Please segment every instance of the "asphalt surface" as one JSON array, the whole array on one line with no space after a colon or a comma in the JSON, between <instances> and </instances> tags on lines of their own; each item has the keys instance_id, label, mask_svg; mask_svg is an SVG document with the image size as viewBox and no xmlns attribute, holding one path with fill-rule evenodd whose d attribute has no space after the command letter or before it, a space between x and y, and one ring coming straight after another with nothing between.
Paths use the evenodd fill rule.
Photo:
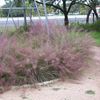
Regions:
<instances>
[{"instance_id":1,"label":"asphalt surface","mask_svg":"<svg viewBox=\"0 0 100 100\"><path fill-rule=\"evenodd\" d=\"M23 17L19 17L9 18L8 19L3 17L1 18L0 19L0 25L1 27L8 26L20 26L24 24L24 18ZM69 22L74 23L72 22L76 22L77 24L77 22L81 23L85 23L86 21L86 15L71 15L67 16L69 17ZM54 21L58 23L59 24L63 24L64 22L64 16L48 16L49 21ZM45 22L45 17L41 17L39 20L39 17L32 17L32 22L29 17L27 17L27 21L28 23L31 22L35 23L39 21L40 20L44 22ZM92 17L90 19L92 22Z\"/></svg>"}]
</instances>

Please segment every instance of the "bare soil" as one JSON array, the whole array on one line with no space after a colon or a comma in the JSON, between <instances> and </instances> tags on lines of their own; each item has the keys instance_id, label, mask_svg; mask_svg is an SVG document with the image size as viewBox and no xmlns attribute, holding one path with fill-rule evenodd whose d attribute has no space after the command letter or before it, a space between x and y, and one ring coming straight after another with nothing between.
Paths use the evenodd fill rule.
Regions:
<instances>
[{"instance_id":1,"label":"bare soil","mask_svg":"<svg viewBox=\"0 0 100 100\"><path fill-rule=\"evenodd\" d=\"M58 80L52 83L51 81L50 83L42 86L38 86L38 87L39 88L35 89L30 86L23 87L17 88L13 88L10 90L0 95L0 100L100 100L100 47L92 47L91 50L94 53L91 55L92 61L89 62L90 66L81 73L81 75L79 74L77 74L81 76L82 77L77 78L77 80L70 79L66 79L68 80L61 82L63 81Z\"/></svg>"}]
</instances>

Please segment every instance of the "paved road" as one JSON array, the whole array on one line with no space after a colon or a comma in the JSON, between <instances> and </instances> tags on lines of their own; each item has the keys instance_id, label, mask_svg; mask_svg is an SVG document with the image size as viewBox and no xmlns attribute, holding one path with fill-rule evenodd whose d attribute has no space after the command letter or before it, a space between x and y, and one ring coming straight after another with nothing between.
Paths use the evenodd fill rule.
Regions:
<instances>
[{"instance_id":1,"label":"paved road","mask_svg":"<svg viewBox=\"0 0 100 100\"><path fill-rule=\"evenodd\" d=\"M14 18L16 17L12 18L9 18L7 22L7 18L0 18L0 26L2 26L2 27L6 25L9 26L15 26L13 25L19 26L23 25L24 21L24 19L25 18L21 17ZM74 22L85 23L86 19L86 15L69 15L68 18L69 16L69 21L72 22ZM48 16L48 19L52 21L55 21L59 24L63 24L64 22L64 16ZM32 17L33 23L37 22L39 19L39 17ZM41 19L44 23L45 20L45 17L41 17ZM27 16L27 21L30 22L30 18L28 17ZM92 21L92 18L91 19Z\"/></svg>"}]
</instances>

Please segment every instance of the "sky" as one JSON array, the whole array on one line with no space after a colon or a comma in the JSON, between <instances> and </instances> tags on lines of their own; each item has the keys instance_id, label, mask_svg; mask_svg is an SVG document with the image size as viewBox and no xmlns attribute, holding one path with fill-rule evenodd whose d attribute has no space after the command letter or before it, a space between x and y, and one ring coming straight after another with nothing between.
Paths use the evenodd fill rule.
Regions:
<instances>
[{"instance_id":1,"label":"sky","mask_svg":"<svg viewBox=\"0 0 100 100\"><path fill-rule=\"evenodd\" d=\"M4 0L0 0L0 6L4 5L5 4Z\"/></svg>"}]
</instances>

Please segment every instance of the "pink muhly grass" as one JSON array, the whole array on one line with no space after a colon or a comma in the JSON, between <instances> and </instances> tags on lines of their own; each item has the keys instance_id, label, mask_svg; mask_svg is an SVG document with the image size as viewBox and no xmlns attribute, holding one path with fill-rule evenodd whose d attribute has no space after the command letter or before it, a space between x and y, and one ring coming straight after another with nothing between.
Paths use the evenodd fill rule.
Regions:
<instances>
[{"instance_id":1,"label":"pink muhly grass","mask_svg":"<svg viewBox=\"0 0 100 100\"><path fill-rule=\"evenodd\" d=\"M55 24L53 25L50 21L49 24L49 28L52 36L48 41L48 37L47 32L45 26L40 23L37 23L37 24L30 27L29 28L29 32L26 32L26 34L21 35L21 39L16 36L10 37L4 36L0 36L0 81L0 85L3 85L4 83L8 85L15 85L32 84L38 82L44 81L56 78L65 76L68 74L73 74L77 72L81 69L87 66L87 61L89 54L89 49L92 43L91 41L91 37L88 34L80 35L80 33L72 30L70 33L66 28L66 27Z\"/></svg>"}]
</instances>

